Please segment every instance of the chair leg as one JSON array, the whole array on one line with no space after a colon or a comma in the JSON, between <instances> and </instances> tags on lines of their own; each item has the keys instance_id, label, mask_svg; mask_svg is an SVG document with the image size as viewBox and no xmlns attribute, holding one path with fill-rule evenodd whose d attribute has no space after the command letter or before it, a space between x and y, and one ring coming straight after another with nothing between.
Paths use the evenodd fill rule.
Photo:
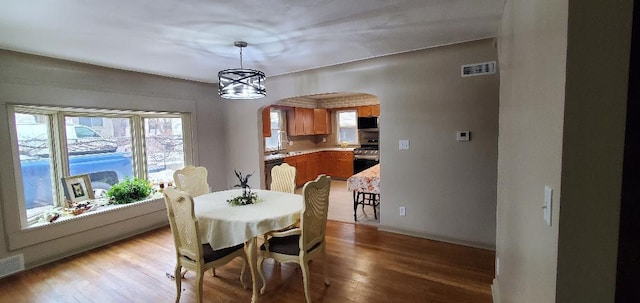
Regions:
<instances>
[{"instance_id":1,"label":"chair leg","mask_svg":"<svg viewBox=\"0 0 640 303\"><path fill-rule=\"evenodd\" d=\"M212 276L215 277L216 277L216 273L215 268L210 269L212 270Z\"/></svg>"},{"instance_id":2,"label":"chair leg","mask_svg":"<svg viewBox=\"0 0 640 303\"><path fill-rule=\"evenodd\" d=\"M359 193L355 191L353 191L353 195L354 211L354 221L357 221L357 209L358 203Z\"/></svg>"},{"instance_id":3,"label":"chair leg","mask_svg":"<svg viewBox=\"0 0 640 303\"><path fill-rule=\"evenodd\" d=\"M174 272L174 274L176 286L176 301L174 302L178 303L180 299L181 295L181 281L182 279L180 275L181 273L181 267L177 262Z\"/></svg>"},{"instance_id":4,"label":"chair leg","mask_svg":"<svg viewBox=\"0 0 640 303\"><path fill-rule=\"evenodd\" d=\"M196 289L197 301L198 303L202 303L203 285L203 278L204 274L202 270L199 270L197 274L196 282L197 290Z\"/></svg>"},{"instance_id":5,"label":"chair leg","mask_svg":"<svg viewBox=\"0 0 640 303\"><path fill-rule=\"evenodd\" d=\"M309 269L308 262L300 262L301 272L302 270L304 289L306 301L307 303L311 303L310 293L309 288Z\"/></svg>"},{"instance_id":6,"label":"chair leg","mask_svg":"<svg viewBox=\"0 0 640 303\"><path fill-rule=\"evenodd\" d=\"M323 257L323 266L324 282L326 286L330 285L329 279L328 276L328 261L326 249L326 247L323 243L322 253Z\"/></svg>"},{"instance_id":7,"label":"chair leg","mask_svg":"<svg viewBox=\"0 0 640 303\"><path fill-rule=\"evenodd\" d=\"M372 194L372 198L373 198L372 204L374 212L374 218L377 219L378 219L377 215L377 211L376 207L377 203L377 198L376 194Z\"/></svg>"}]
</instances>

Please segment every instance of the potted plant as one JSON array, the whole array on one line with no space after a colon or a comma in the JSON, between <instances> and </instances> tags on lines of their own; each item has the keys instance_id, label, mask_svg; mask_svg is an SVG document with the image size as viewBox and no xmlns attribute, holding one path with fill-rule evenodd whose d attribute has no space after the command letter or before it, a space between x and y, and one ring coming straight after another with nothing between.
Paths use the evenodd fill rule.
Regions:
<instances>
[{"instance_id":1,"label":"potted plant","mask_svg":"<svg viewBox=\"0 0 640 303\"><path fill-rule=\"evenodd\" d=\"M253 204L261 201L255 192L251 192L251 188L248 184L248 179L254 174L252 173L245 176L235 170L234 169L235 174L238 179L240 183L233 187L238 187L242 188L242 195L233 198L226 201L231 205L236 206Z\"/></svg>"},{"instance_id":2,"label":"potted plant","mask_svg":"<svg viewBox=\"0 0 640 303\"><path fill-rule=\"evenodd\" d=\"M148 197L153 193L153 189L150 184L146 181L135 178L131 179L128 176L126 179L114 185L106 192L106 196L110 199L110 204L126 204L142 200Z\"/></svg>"}]
</instances>

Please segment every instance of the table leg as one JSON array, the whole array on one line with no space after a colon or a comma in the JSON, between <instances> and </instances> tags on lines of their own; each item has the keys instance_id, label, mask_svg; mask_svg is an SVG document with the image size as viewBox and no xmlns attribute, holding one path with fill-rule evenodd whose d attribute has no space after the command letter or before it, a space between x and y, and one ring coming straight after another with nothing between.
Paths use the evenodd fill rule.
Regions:
<instances>
[{"instance_id":1,"label":"table leg","mask_svg":"<svg viewBox=\"0 0 640 303\"><path fill-rule=\"evenodd\" d=\"M257 264L257 239L258 238L254 237L246 242L247 246L247 256L252 282L252 298L251 303L258 303L258 293L257 280L256 278L257 274L256 270Z\"/></svg>"}]
</instances>

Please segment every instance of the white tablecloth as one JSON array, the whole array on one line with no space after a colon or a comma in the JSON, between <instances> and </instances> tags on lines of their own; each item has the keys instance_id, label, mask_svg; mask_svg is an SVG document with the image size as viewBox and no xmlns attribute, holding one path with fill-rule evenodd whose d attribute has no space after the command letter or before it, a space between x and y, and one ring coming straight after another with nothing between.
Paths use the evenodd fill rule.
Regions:
<instances>
[{"instance_id":1,"label":"white tablecloth","mask_svg":"<svg viewBox=\"0 0 640 303\"><path fill-rule=\"evenodd\" d=\"M213 249L219 249L240 244L270 231L284 228L296 222L300 217L300 213L303 207L303 199L301 195L264 190L253 189L252 192L256 192L262 201L256 204L240 206L232 206L228 204L227 200L242 194L241 188L216 192L194 197L194 211L199 223L200 234L203 243L209 243Z\"/></svg>"}]
</instances>

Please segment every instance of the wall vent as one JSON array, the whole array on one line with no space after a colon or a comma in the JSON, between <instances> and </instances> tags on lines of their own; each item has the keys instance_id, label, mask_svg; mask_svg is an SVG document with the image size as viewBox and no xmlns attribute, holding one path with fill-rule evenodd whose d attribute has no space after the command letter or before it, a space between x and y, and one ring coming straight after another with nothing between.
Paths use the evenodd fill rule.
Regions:
<instances>
[{"instance_id":1,"label":"wall vent","mask_svg":"<svg viewBox=\"0 0 640 303\"><path fill-rule=\"evenodd\" d=\"M464 77L492 74L496 73L496 64L495 60L490 62L479 63L464 65L461 68L461 76Z\"/></svg>"},{"instance_id":2,"label":"wall vent","mask_svg":"<svg viewBox=\"0 0 640 303\"><path fill-rule=\"evenodd\" d=\"M0 279L11 274L24 270L24 258L22 254L17 255L13 256L0 260Z\"/></svg>"}]
</instances>

